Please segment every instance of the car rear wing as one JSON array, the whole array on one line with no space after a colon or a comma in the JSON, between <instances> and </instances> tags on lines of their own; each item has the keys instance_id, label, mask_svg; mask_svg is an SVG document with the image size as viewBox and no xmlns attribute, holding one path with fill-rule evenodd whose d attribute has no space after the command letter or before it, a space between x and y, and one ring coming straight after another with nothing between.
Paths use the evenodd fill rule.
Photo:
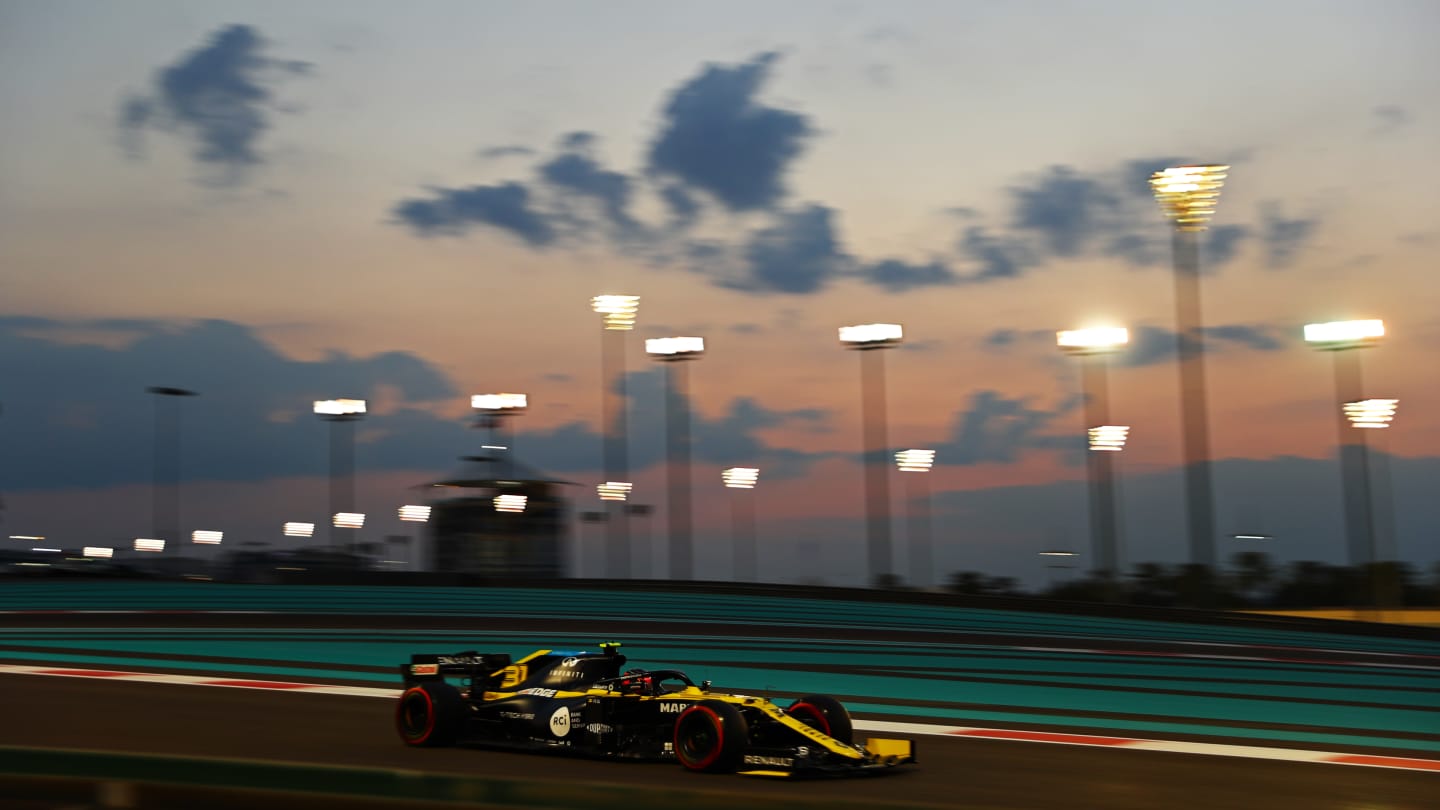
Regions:
<instances>
[{"instance_id":1,"label":"car rear wing","mask_svg":"<svg viewBox=\"0 0 1440 810\"><path fill-rule=\"evenodd\" d=\"M485 688L493 676L500 676L513 662L508 654L483 654L472 651L450 654L412 654L410 663L400 666L403 679L407 687L417 682L441 680L448 678L461 678Z\"/></svg>"}]
</instances>

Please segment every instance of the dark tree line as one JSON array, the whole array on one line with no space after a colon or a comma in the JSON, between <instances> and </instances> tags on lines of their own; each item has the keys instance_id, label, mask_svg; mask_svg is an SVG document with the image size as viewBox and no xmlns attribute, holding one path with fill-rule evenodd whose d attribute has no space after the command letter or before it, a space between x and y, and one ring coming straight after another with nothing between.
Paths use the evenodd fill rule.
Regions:
<instances>
[{"instance_id":1,"label":"dark tree line","mask_svg":"<svg viewBox=\"0 0 1440 810\"><path fill-rule=\"evenodd\" d=\"M1108 577L1096 572L1054 580L1036 591L1025 591L1014 578L993 576L971 570L952 573L944 588L955 593L983 595L1030 596L1080 601L1102 601L1148 606L1186 606L1225 609L1233 608L1424 607L1440 605L1440 562L1426 572L1405 563L1385 562L1356 567L1301 560L1279 567L1264 552L1242 552L1232 555L1229 567L1217 571L1203 565L1139 563L1123 576Z\"/></svg>"}]
</instances>

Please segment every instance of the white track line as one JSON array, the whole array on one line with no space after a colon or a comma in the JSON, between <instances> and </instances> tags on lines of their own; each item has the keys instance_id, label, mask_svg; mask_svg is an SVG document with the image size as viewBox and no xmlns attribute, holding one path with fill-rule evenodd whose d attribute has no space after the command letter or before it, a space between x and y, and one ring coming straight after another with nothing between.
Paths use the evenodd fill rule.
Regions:
<instances>
[{"instance_id":1,"label":"white track line","mask_svg":"<svg viewBox=\"0 0 1440 810\"><path fill-rule=\"evenodd\" d=\"M855 720L854 727L859 730L892 733L974 738L1010 741L1074 745L1259 759L1375 767L1406 770L1440 772L1440 760L1252 746L1144 739L1028 730L945 726L917 723L867 720ZM0 674L15 674L252 689L393 699L401 693L399 689L306 683L177 674L168 674L47 666L0 664Z\"/></svg>"}]
</instances>

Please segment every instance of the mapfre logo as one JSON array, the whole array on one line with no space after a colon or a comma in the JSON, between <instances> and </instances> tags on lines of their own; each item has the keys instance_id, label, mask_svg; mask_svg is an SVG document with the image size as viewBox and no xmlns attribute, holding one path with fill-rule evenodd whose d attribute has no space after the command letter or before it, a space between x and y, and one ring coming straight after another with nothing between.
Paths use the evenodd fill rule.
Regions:
<instances>
[{"instance_id":1,"label":"mapfre logo","mask_svg":"<svg viewBox=\"0 0 1440 810\"><path fill-rule=\"evenodd\" d=\"M659 705L659 712L663 714L666 713L681 713L687 708L687 704L674 702L661 702Z\"/></svg>"}]
</instances>

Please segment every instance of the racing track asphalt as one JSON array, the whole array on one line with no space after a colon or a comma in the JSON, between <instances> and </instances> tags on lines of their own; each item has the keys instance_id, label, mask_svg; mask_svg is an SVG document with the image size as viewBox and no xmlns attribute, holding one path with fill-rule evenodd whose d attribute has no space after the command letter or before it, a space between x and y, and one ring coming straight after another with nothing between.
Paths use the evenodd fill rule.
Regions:
<instances>
[{"instance_id":1,"label":"racing track asphalt","mask_svg":"<svg viewBox=\"0 0 1440 810\"><path fill-rule=\"evenodd\" d=\"M870 802L876 807L942 807L969 810L1153 810L1157 808L1265 808L1272 810L1420 810L1433 807L1440 788L1437 774L1370 768L1153 752L926 737L919 739L920 765L905 772L870 778L798 782L692 774L669 764L608 762L563 756L470 749L409 749L393 733L391 702L369 698L15 675L0 676L6 722L0 725L0 745L121 750L128 752L342 765L526 779L628 784L732 793L739 808L748 796L818 796Z\"/></svg>"}]
</instances>

